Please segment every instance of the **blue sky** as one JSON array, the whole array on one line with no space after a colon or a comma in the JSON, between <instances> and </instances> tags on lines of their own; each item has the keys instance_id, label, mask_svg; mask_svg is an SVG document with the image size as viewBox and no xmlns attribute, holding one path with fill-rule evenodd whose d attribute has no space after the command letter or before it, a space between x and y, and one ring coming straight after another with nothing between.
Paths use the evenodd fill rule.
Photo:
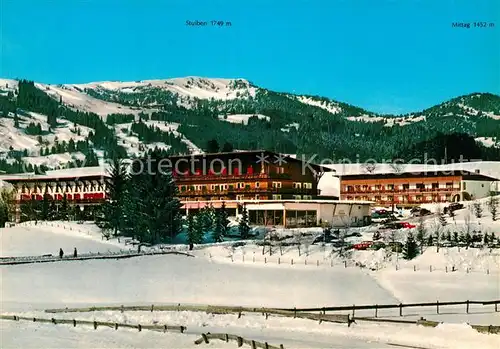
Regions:
<instances>
[{"instance_id":1,"label":"blue sky","mask_svg":"<svg viewBox=\"0 0 500 349\"><path fill-rule=\"evenodd\" d=\"M473 92L500 93L500 2L496 0L432 0L344 0L317 1L313 0L254 0L250 1L184 0L45 0L0 0L0 76L6 78L24 78L47 83L77 83L107 80L138 80L189 76L246 78L258 85L273 90L325 96L378 112L403 113L420 110L456 96ZM214 20L231 21L232 27L187 27L186 20L210 21ZM495 28L452 28L452 22L494 22Z\"/></svg>"}]
</instances>

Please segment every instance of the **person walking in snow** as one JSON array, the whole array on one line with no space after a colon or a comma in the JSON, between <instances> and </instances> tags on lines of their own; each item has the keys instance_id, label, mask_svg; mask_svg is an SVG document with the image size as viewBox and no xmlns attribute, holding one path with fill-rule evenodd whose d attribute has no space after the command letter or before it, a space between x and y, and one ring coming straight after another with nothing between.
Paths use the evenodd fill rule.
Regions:
<instances>
[{"instance_id":1,"label":"person walking in snow","mask_svg":"<svg viewBox=\"0 0 500 349\"><path fill-rule=\"evenodd\" d=\"M75 246L73 256L75 259L77 256L77 250Z\"/></svg>"},{"instance_id":2,"label":"person walking in snow","mask_svg":"<svg viewBox=\"0 0 500 349\"><path fill-rule=\"evenodd\" d=\"M60 248L59 253L59 257L62 259L64 255L64 253L62 249L63 248Z\"/></svg>"}]
</instances>

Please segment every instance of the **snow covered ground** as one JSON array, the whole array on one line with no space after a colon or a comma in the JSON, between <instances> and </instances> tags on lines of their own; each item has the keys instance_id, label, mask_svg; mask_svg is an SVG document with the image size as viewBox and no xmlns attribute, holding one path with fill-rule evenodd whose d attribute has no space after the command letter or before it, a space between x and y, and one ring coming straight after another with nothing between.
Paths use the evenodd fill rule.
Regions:
<instances>
[{"instance_id":1,"label":"snow covered ground","mask_svg":"<svg viewBox=\"0 0 500 349\"><path fill-rule=\"evenodd\" d=\"M118 243L117 239L103 240L102 235L97 227L92 224L78 224L74 222L55 222L39 222L35 227L34 222L27 222L11 228L0 228L0 236L1 240L0 257L39 256L47 254L58 255L60 247L67 254L72 254L75 247L79 253L97 253L116 252L129 248L123 243Z\"/></svg>"},{"instance_id":2,"label":"snow covered ground","mask_svg":"<svg viewBox=\"0 0 500 349\"><path fill-rule=\"evenodd\" d=\"M439 315L434 308L404 308L404 320L415 320L422 316L429 320L446 322L436 328L417 327L413 324L393 324L358 321L349 328L344 324L319 323L308 320L274 317L267 319L259 314L244 314L240 320L234 315L216 315L193 312L106 312L46 314L43 309L94 305L169 304L212 304L260 307L313 307L372 304L499 299L499 256L497 250L445 248L430 248L414 260L405 262L393 254L388 255L386 251L347 251L345 258L320 245L310 245L299 254L296 246L284 248L282 256L276 246L272 255L262 255L262 247L250 242L244 247L231 247L231 243L209 245L193 251L195 258L175 255L147 256L117 260L66 261L51 263L1 266L1 303L3 313L27 316L103 320L130 323L187 325L187 334L157 333L149 331L97 329L25 322L0 321L3 348L67 348L154 348L158 347L194 348L193 342L203 332L229 333L290 348L392 348L391 344L415 346L426 348L497 348L498 336L478 333L463 323L500 325L500 313L495 313L493 306L471 306L470 313L466 315L464 306L442 307ZM56 253L61 246L70 252L75 246L82 252L112 251L128 248L122 242L102 240L99 230L95 225L64 222L37 223L30 223L0 230L3 256ZM378 317L400 319L397 309L379 310ZM361 236L349 238L353 241L370 239L374 228L360 228ZM228 348L237 344L212 341L207 347ZM458 271L445 273L443 266L456 264ZM373 310L356 311L356 316L373 316ZM428 269L431 264L436 268L432 272ZM464 266L473 267L468 273ZM356 267L363 263L367 268Z\"/></svg>"}]
</instances>

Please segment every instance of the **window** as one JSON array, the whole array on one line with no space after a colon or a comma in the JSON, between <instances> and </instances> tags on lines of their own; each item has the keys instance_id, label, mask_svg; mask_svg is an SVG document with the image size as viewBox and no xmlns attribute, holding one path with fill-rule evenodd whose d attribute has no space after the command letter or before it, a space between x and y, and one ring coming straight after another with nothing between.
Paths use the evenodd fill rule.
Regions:
<instances>
[{"instance_id":1,"label":"window","mask_svg":"<svg viewBox=\"0 0 500 349\"><path fill-rule=\"evenodd\" d=\"M394 185L392 184L388 184L387 187L388 190L393 190L394 189Z\"/></svg>"},{"instance_id":2,"label":"window","mask_svg":"<svg viewBox=\"0 0 500 349\"><path fill-rule=\"evenodd\" d=\"M463 182L463 190L466 190L466 184L467 183Z\"/></svg>"},{"instance_id":3,"label":"window","mask_svg":"<svg viewBox=\"0 0 500 349\"><path fill-rule=\"evenodd\" d=\"M244 196L242 195L236 195L236 200L242 200Z\"/></svg>"},{"instance_id":4,"label":"window","mask_svg":"<svg viewBox=\"0 0 500 349\"><path fill-rule=\"evenodd\" d=\"M310 195L303 195L303 199L306 200L311 200L312 198L312 196Z\"/></svg>"},{"instance_id":5,"label":"window","mask_svg":"<svg viewBox=\"0 0 500 349\"><path fill-rule=\"evenodd\" d=\"M211 187L210 188L211 190L215 190L215 185L213 184L209 186Z\"/></svg>"},{"instance_id":6,"label":"window","mask_svg":"<svg viewBox=\"0 0 500 349\"><path fill-rule=\"evenodd\" d=\"M450 189L453 188L453 183L451 182L447 182L446 184L446 188Z\"/></svg>"},{"instance_id":7,"label":"window","mask_svg":"<svg viewBox=\"0 0 500 349\"><path fill-rule=\"evenodd\" d=\"M260 188L260 182L255 182L255 188Z\"/></svg>"},{"instance_id":8,"label":"window","mask_svg":"<svg viewBox=\"0 0 500 349\"><path fill-rule=\"evenodd\" d=\"M255 195L255 199L258 200L260 199L260 195L256 194L258 195Z\"/></svg>"},{"instance_id":9,"label":"window","mask_svg":"<svg viewBox=\"0 0 500 349\"><path fill-rule=\"evenodd\" d=\"M245 188L245 183L241 182L240 184L239 182L239 188L241 189Z\"/></svg>"},{"instance_id":10,"label":"window","mask_svg":"<svg viewBox=\"0 0 500 349\"><path fill-rule=\"evenodd\" d=\"M302 186L302 184L300 183L293 183L293 188L298 189L300 189Z\"/></svg>"},{"instance_id":11,"label":"window","mask_svg":"<svg viewBox=\"0 0 500 349\"><path fill-rule=\"evenodd\" d=\"M272 199L275 200L281 200L281 195L275 195L277 194L273 195L272 194Z\"/></svg>"},{"instance_id":12,"label":"window","mask_svg":"<svg viewBox=\"0 0 500 349\"><path fill-rule=\"evenodd\" d=\"M308 189L312 189L312 183L303 183L303 188Z\"/></svg>"},{"instance_id":13,"label":"window","mask_svg":"<svg viewBox=\"0 0 500 349\"><path fill-rule=\"evenodd\" d=\"M403 184L402 189L405 190L409 190L409 184Z\"/></svg>"},{"instance_id":14,"label":"window","mask_svg":"<svg viewBox=\"0 0 500 349\"><path fill-rule=\"evenodd\" d=\"M302 199L301 198L301 195L293 195L293 199L298 200Z\"/></svg>"},{"instance_id":15,"label":"window","mask_svg":"<svg viewBox=\"0 0 500 349\"><path fill-rule=\"evenodd\" d=\"M221 186L224 188L222 189L227 190L228 189L228 185L226 184L225 184Z\"/></svg>"},{"instance_id":16,"label":"window","mask_svg":"<svg viewBox=\"0 0 500 349\"><path fill-rule=\"evenodd\" d=\"M280 182L272 182L272 187L275 188L282 188L282 183Z\"/></svg>"},{"instance_id":17,"label":"window","mask_svg":"<svg viewBox=\"0 0 500 349\"><path fill-rule=\"evenodd\" d=\"M432 189L438 189L439 187L439 183L432 183Z\"/></svg>"}]
</instances>

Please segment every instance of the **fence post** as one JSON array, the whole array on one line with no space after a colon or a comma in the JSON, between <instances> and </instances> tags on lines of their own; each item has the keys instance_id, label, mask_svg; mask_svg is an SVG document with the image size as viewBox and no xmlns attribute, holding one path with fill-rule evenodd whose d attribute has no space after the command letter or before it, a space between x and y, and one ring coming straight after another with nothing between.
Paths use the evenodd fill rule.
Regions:
<instances>
[{"instance_id":1,"label":"fence post","mask_svg":"<svg viewBox=\"0 0 500 349\"><path fill-rule=\"evenodd\" d=\"M436 303L436 307L438 307L436 309L438 315L439 313L439 301L437 301Z\"/></svg>"},{"instance_id":2,"label":"fence post","mask_svg":"<svg viewBox=\"0 0 500 349\"><path fill-rule=\"evenodd\" d=\"M141 332L142 331L142 327L139 323L138 325L138 331Z\"/></svg>"},{"instance_id":3,"label":"fence post","mask_svg":"<svg viewBox=\"0 0 500 349\"><path fill-rule=\"evenodd\" d=\"M378 314L378 306L376 303L375 308L375 318L377 318Z\"/></svg>"},{"instance_id":4,"label":"fence post","mask_svg":"<svg viewBox=\"0 0 500 349\"><path fill-rule=\"evenodd\" d=\"M237 337L238 348L239 346L240 348L243 344L243 338L241 337Z\"/></svg>"},{"instance_id":5,"label":"fence post","mask_svg":"<svg viewBox=\"0 0 500 349\"><path fill-rule=\"evenodd\" d=\"M399 305L399 312L400 316L403 316L402 312L403 306L403 305L401 302Z\"/></svg>"},{"instance_id":6,"label":"fence post","mask_svg":"<svg viewBox=\"0 0 500 349\"><path fill-rule=\"evenodd\" d=\"M53 324L56 324L56 319L54 318L52 318L51 321Z\"/></svg>"},{"instance_id":7,"label":"fence post","mask_svg":"<svg viewBox=\"0 0 500 349\"><path fill-rule=\"evenodd\" d=\"M468 315L469 311L469 300L467 300L466 303L466 312Z\"/></svg>"},{"instance_id":8,"label":"fence post","mask_svg":"<svg viewBox=\"0 0 500 349\"><path fill-rule=\"evenodd\" d=\"M119 325L117 324L119 323L115 323L115 330L118 330Z\"/></svg>"},{"instance_id":9,"label":"fence post","mask_svg":"<svg viewBox=\"0 0 500 349\"><path fill-rule=\"evenodd\" d=\"M228 342L229 342L229 337L227 333L225 335L225 341Z\"/></svg>"},{"instance_id":10,"label":"fence post","mask_svg":"<svg viewBox=\"0 0 500 349\"><path fill-rule=\"evenodd\" d=\"M264 260L265 264L267 263L267 258L266 256Z\"/></svg>"},{"instance_id":11,"label":"fence post","mask_svg":"<svg viewBox=\"0 0 500 349\"><path fill-rule=\"evenodd\" d=\"M344 267L347 268L347 261L344 261ZM332 262L333 264L333 261Z\"/></svg>"},{"instance_id":12,"label":"fence post","mask_svg":"<svg viewBox=\"0 0 500 349\"><path fill-rule=\"evenodd\" d=\"M498 303L495 303L495 312L499 311L498 310Z\"/></svg>"},{"instance_id":13,"label":"fence post","mask_svg":"<svg viewBox=\"0 0 500 349\"><path fill-rule=\"evenodd\" d=\"M253 339L251 342L251 348L253 349L257 349L256 343Z\"/></svg>"},{"instance_id":14,"label":"fence post","mask_svg":"<svg viewBox=\"0 0 500 349\"><path fill-rule=\"evenodd\" d=\"M296 307L294 307L294 318L296 318L297 310L296 312ZM495 305L495 311L496 309L496 303Z\"/></svg>"},{"instance_id":15,"label":"fence post","mask_svg":"<svg viewBox=\"0 0 500 349\"><path fill-rule=\"evenodd\" d=\"M415 272L416 270L416 266L414 264L413 269Z\"/></svg>"},{"instance_id":16,"label":"fence post","mask_svg":"<svg viewBox=\"0 0 500 349\"><path fill-rule=\"evenodd\" d=\"M36 322L36 318L34 316L33 321L34 322Z\"/></svg>"},{"instance_id":17,"label":"fence post","mask_svg":"<svg viewBox=\"0 0 500 349\"><path fill-rule=\"evenodd\" d=\"M355 315L355 306L353 303L352 314L353 319Z\"/></svg>"},{"instance_id":18,"label":"fence post","mask_svg":"<svg viewBox=\"0 0 500 349\"><path fill-rule=\"evenodd\" d=\"M319 260L317 260L317 266L319 266Z\"/></svg>"},{"instance_id":19,"label":"fence post","mask_svg":"<svg viewBox=\"0 0 500 349\"><path fill-rule=\"evenodd\" d=\"M291 260L291 265L293 265L293 257Z\"/></svg>"},{"instance_id":20,"label":"fence post","mask_svg":"<svg viewBox=\"0 0 500 349\"><path fill-rule=\"evenodd\" d=\"M432 265L429 266L429 271L432 272Z\"/></svg>"},{"instance_id":21,"label":"fence post","mask_svg":"<svg viewBox=\"0 0 500 349\"><path fill-rule=\"evenodd\" d=\"M121 305L121 313L125 312L124 311L124 305Z\"/></svg>"},{"instance_id":22,"label":"fence post","mask_svg":"<svg viewBox=\"0 0 500 349\"><path fill-rule=\"evenodd\" d=\"M73 326L76 327L77 323L75 319L73 319Z\"/></svg>"},{"instance_id":23,"label":"fence post","mask_svg":"<svg viewBox=\"0 0 500 349\"><path fill-rule=\"evenodd\" d=\"M208 344L209 342L208 336L204 333L202 333L202 337L205 343Z\"/></svg>"},{"instance_id":24,"label":"fence post","mask_svg":"<svg viewBox=\"0 0 500 349\"><path fill-rule=\"evenodd\" d=\"M151 307L151 312L153 312L154 308L154 304L152 304Z\"/></svg>"},{"instance_id":25,"label":"fence post","mask_svg":"<svg viewBox=\"0 0 500 349\"><path fill-rule=\"evenodd\" d=\"M278 266L280 263L280 257L278 257Z\"/></svg>"},{"instance_id":26,"label":"fence post","mask_svg":"<svg viewBox=\"0 0 500 349\"><path fill-rule=\"evenodd\" d=\"M265 344L265 349L269 349L269 346L267 342L265 342L264 346Z\"/></svg>"},{"instance_id":27,"label":"fence post","mask_svg":"<svg viewBox=\"0 0 500 349\"><path fill-rule=\"evenodd\" d=\"M280 344L280 349L284 349L284 348L283 344Z\"/></svg>"},{"instance_id":28,"label":"fence post","mask_svg":"<svg viewBox=\"0 0 500 349\"><path fill-rule=\"evenodd\" d=\"M93 326L94 324L94 329L96 330L98 326L97 321L94 321Z\"/></svg>"}]
</instances>

